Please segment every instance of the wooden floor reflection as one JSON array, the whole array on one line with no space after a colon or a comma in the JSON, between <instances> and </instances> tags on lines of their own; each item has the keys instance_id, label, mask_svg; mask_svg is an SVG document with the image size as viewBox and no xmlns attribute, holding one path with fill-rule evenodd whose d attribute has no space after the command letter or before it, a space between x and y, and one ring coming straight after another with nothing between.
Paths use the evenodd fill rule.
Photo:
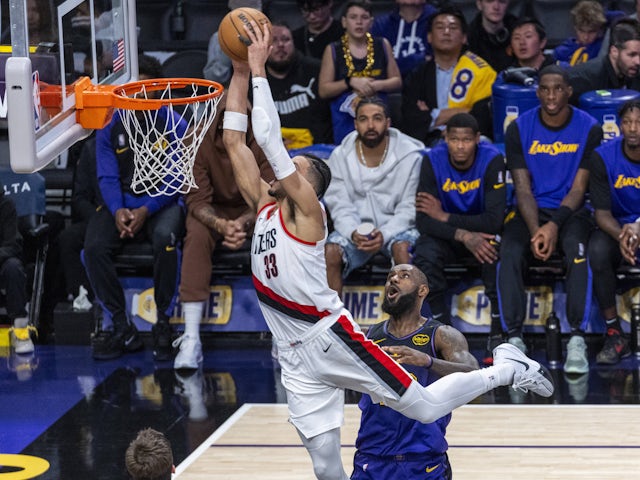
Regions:
<instances>
[{"instance_id":1,"label":"wooden floor reflection","mask_svg":"<svg viewBox=\"0 0 640 480\"><path fill-rule=\"evenodd\" d=\"M638 478L640 470L640 436L637 429L640 424L640 407L628 405L468 405L455 411L447 435L450 446L449 454L456 480L482 480L511 479L526 480ZM287 421L286 405L265 405L249 404L243 406L198 449L178 467L178 480L224 479L229 480L258 478L262 480L313 479L311 463L294 429ZM360 410L354 405L346 405L345 424L342 430L342 459L346 470L350 474Z\"/></svg>"}]
</instances>

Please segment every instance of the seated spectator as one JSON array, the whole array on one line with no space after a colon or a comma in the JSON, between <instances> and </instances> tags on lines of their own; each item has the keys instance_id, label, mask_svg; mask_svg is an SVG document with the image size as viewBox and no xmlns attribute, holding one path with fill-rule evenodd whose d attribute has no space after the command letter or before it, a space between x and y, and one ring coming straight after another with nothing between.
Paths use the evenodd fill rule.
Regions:
<instances>
[{"instance_id":1,"label":"seated spectator","mask_svg":"<svg viewBox=\"0 0 640 480\"><path fill-rule=\"evenodd\" d=\"M492 127L487 108L481 106L487 104L491 94L491 88L496 78L496 72L481 58L465 49L467 28L467 23L461 11L454 7L444 7L433 16L427 38L433 49L433 58L422 63L410 74L404 83L402 98L403 132L431 146L441 141L443 131L448 120L457 113L470 112L481 122L481 133L491 136Z\"/></svg>"},{"instance_id":2,"label":"seated spectator","mask_svg":"<svg viewBox=\"0 0 640 480\"><path fill-rule=\"evenodd\" d=\"M581 0L570 11L572 23L576 36L567 39L561 44L554 48L553 55L556 60L567 63L572 66L582 63L597 57L602 47L607 22L604 9L600 1L592 0Z\"/></svg>"},{"instance_id":3,"label":"seated spectator","mask_svg":"<svg viewBox=\"0 0 640 480\"><path fill-rule=\"evenodd\" d=\"M624 263L635 265L638 237L634 231L637 227L637 220L640 216L640 197L638 189L638 178L640 178L640 102L633 100L624 104L620 111L620 122L621 136L596 148L590 159L590 186L591 202L595 210L595 218L598 229L592 233L589 243L588 256L593 274L593 289L602 315L606 323L606 335L603 347L596 357L596 362L600 364L615 364L631 353L622 329L616 305L616 269Z\"/></svg>"},{"instance_id":4,"label":"seated spectator","mask_svg":"<svg viewBox=\"0 0 640 480\"><path fill-rule=\"evenodd\" d=\"M366 0L351 0L346 4L341 23L345 29L345 33L340 40L332 43L325 48L319 78L319 94L321 98L330 100L333 129L334 142L339 143L354 127L355 107L359 98L376 95L384 99L387 93L400 90L402 85L400 73L388 40L381 37L373 37L369 32L373 19L371 4Z\"/></svg>"},{"instance_id":5,"label":"seated spectator","mask_svg":"<svg viewBox=\"0 0 640 480\"><path fill-rule=\"evenodd\" d=\"M131 189L134 167L133 154L125 128L117 111L108 125L96 133L96 154L98 182L103 203L89 220L85 236L84 253L86 270L95 294L107 317L111 318L113 329L103 328L92 340L93 358L103 360L117 358L126 352L138 350L143 346L135 327L128 319L124 293L114 263L114 257L125 242L135 242L148 241L152 243L154 260L154 299L156 304L157 320L152 329L154 344L154 359L167 361L171 355L171 332L169 320L173 310L177 288L179 251L184 229L184 214L178 196L138 194ZM141 55L139 59L140 79L161 78L162 72L159 62L152 57ZM176 121L176 131L184 133L186 122ZM159 111L160 121L168 114L164 108Z\"/></svg>"},{"instance_id":6,"label":"seated spectator","mask_svg":"<svg viewBox=\"0 0 640 480\"><path fill-rule=\"evenodd\" d=\"M33 328L29 326L29 319L26 308L27 303L26 274L22 258L23 253L22 238L18 229L17 213L13 200L4 194L4 185L0 182L0 288L9 320L12 325L10 332L10 344L13 351L17 354L32 354L35 349L30 333Z\"/></svg>"},{"instance_id":7,"label":"seated spectator","mask_svg":"<svg viewBox=\"0 0 640 480\"><path fill-rule=\"evenodd\" d=\"M344 28L338 20L334 18L333 13L334 6L332 0L296 0L305 24L292 32L293 40L295 48L307 56L321 60L327 45L340 39L344 32Z\"/></svg>"},{"instance_id":8,"label":"seated spectator","mask_svg":"<svg viewBox=\"0 0 640 480\"><path fill-rule=\"evenodd\" d=\"M491 330L487 350L487 358L491 356L492 349L502 342L502 332L496 284L496 267L498 255L496 236L501 233L506 207L505 164L503 155L492 145L480 142L480 134L477 122L471 114L461 113L453 116L447 123L444 143L432 148L423 158L416 200L416 222L420 235L416 243L414 262L425 274L429 281L429 291L428 302L435 320L450 325L450 310L445 301L447 282L444 270L446 264L462 258L475 258L482 266L482 280L491 305Z\"/></svg>"},{"instance_id":9,"label":"seated spectator","mask_svg":"<svg viewBox=\"0 0 640 480\"><path fill-rule=\"evenodd\" d=\"M221 49L218 38L218 33L216 30L211 37L208 44L208 49L207 62L203 70L203 78L209 80L218 82L226 86L231 79L232 71L232 65L231 60ZM262 10L262 0L228 0L228 5L229 11L242 7L255 8L253 9Z\"/></svg>"},{"instance_id":10,"label":"seated spectator","mask_svg":"<svg viewBox=\"0 0 640 480\"><path fill-rule=\"evenodd\" d=\"M290 27L282 21L272 20L272 40L273 48L266 64L267 75L275 104L281 120L283 138L287 149L295 149L307 147L313 144L333 144L329 104L318 97L318 77L320 69L320 61L302 54L294 48Z\"/></svg>"},{"instance_id":11,"label":"seated spectator","mask_svg":"<svg viewBox=\"0 0 640 480\"><path fill-rule=\"evenodd\" d=\"M469 26L468 37L469 50L487 61L495 71L502 71L512 63L512 56L510 52L510 36L516 17L507 12L510 0L477 0L476 4L479 10Z\"/></svg>"},{"instance_id":12,"label":"seated spectator","mask_svg":"<svg viewBox=\"0 0 640 480\"><path fill-rule=\"evenodd\" d=\"M512 30L510 43L514 58L511 67L527 67L532 68L538 71L548 65L554 64L556 61L552 55L543 53L547 42L544 28L537 19L530 17L524 17L517 20L514 24Z\"/></svg>"},{"instance_id":13,"label":"seated spectator","mask_svg":"<svg viewBox=\"0 0 640 480\"><path fill-rule=\"evenodd\" d=\"M392 259L395 264L410 263L410 250L418 235L415 225L415 194L418 182L419 164L424 144L391 127L388 109L385 103L377 97L361 99L356 108L355 131L349 134L333 152L328 161L332 176L332 180L324 197L324 201L333 220L335 230L329 236L325 245L328 285L342 295L343 280L354 270L365 264L379 252ZM363 223L370 223L374 228L369 232L362 232L357 229Z\"/></svg>"},{"instance_id":14,"label":"seated spectator","mask_svg":"<svg viewBox=\"0 0 640 480\"><path fill-rule=\"evenodd\" d=\"M569 80L573 92L569 102L574 105L578 105L580 97L584 93L602 89L619 89L628 88L640 91L640 25L636 19L622 19L613 24L611 31L610 44L608 48L608 54L578 65L569 69Z\"/></svg>"},{"instance_id":15,"label":"seated spectator","mask_svg":"<svg viewBox=\"0 0 640 480\"><path fill-rule=\"evenodd\" d=\"M186 229L179 288L185 327L183 335L173 343L179 350L174 361L174 369L196 369L203 359L199 328L211 290L212 255L215 248L223 246L231 250L247 249L246 241L251 238L256 214L247 205L238 189L228 155L222 141L222 121L226 104L226 96L220 100L214 121L210 127L196 155L194 167L194 177L198 188L190 191L186 196L187 212ZM270 182L275 176L250 131L247 135L247 143L258 162L264 179Z\"/></svg>"},{"instance_id":16,"label":"seated spectator","mask_svg":"<svg viewBox=\"0 0 640 480\"><path fill-rule=\"evenodd\" d=\"M95 137L91 137L83 146L74 171L71 205L72 223L61 232L58 239L60 269L64 278L67 299L72 300L78 296L80 287L84 287L89 293L91 299L93 294L81 257L87 227L89 220L103 203L100 192L96 170L96 146Z\"/></svg>"},{"instance_id":17,"label":"seated spectator","mask_svg":"<svg viewBox=\"0 0 640 480\"><path fill-rule=\"evenodd\" d=\"M171 480L172 474L176 471L173 462L173 455L170 443L166 437L162 433L150 428L139 431L137 436L129 445L125 453L125 463L127 471L132 480Z\"/></svg>"},{"instance_id":18,"label":"seated spectator","mask_svg":"<svg viewBox=\"0 0 640 480\"><path fill-rule=\"evenodd\" d=\"M374 37L378 36L387 38L390 43L403 79L418 65L425 61L432 53L431 47L426 41L429 22L432 16L437 12L436 8L424 0L395 0L396 6L392 12L376 17L370 32Z\"/></svg>"},{"instance_id":19,"label":"seated spectator","mask_svg":"<svg viewBox=\"0 0 640 480\"><path fill-rule=\"evenodd\" d=\"M498 287L502 319L510 343L525 351L526 346L522 337L522 330L526 316L525 271L533 258L546 263L556 250L562 253L566 273L566 314L571 330L564 367L565 373L582 374L588 372L589 365L584 334L588 313L587 308L591 283L586 257L588 240L593 224L590 213L584 205L589 173L585 161L602 140L602 130L594 118L585 112L569 105L568 100L571 93L567 72L559 66L549 65L540 72L537 93L541 105L522 114L508 125L505 137L507 167L511 173L515 189L516 209L514 214L509 214L503 230L498 271Z\"/></svg>"}]
</instances>

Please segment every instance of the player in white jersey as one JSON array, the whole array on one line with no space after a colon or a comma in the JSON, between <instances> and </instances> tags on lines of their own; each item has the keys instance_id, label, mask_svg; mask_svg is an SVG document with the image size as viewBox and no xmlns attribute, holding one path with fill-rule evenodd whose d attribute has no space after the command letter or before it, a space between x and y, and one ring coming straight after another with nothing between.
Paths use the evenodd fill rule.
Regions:
<instances>
[{"instance_id":1,"label":"player in white jersey","mask_svg":"<svg viewBox=\"0 0 640 480\"><path fill-rule=\"evenodd\" d=\"M319 200L328 186L331 174L322 160L306 156L289 157L281 139L279 119L266 78L265 63L271 48L268 27L263 31L253 22L246 32L251 41L248 63L234 62L234 72L227 94L223 139L231 160L237 184L244 198L258 213L252 244L252 272L262 311L277 343L283 383L286 390L290 417L311 457L316 477L320 479L347 479L340 456L340 427L343 421L344 388L368 393L373 399L423 423L429 423L497 386L506 385L547 396L553 394L553 385L548 375L540 365L509 344L499 345L494 352L494 366L477 371L447 375L426 388L415 382L407 372L378 346L366 338L334 292L327 287L324 245L327 234L325 212ZM252 124L255 137L273 168L277 179L271 186L261 179L255 158L245 142L248 82L252 74L253 97ZM407 301L401 287L405 275L415 275L418 269L408 264L401 269L402 275L390 275L385 288L385 298L391 303ZM419 309L429 287L423 281L415 307Z\"/></svg>"}]
</instances>

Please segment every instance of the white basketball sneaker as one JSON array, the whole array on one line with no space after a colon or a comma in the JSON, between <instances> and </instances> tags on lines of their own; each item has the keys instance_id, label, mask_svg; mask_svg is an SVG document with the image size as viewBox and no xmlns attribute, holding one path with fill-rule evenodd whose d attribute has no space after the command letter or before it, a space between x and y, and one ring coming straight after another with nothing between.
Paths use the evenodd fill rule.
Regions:
<instances>
[{"instance_id":1,"label":"white basketball sneaker","mask_svg":"<svg viewBox=\"0 0 640 480\"><path fill-rule=\"evenodd\" d=\"M514 345L507 343L502 343L493 350L494 365L498 365L508 363L514 366L515 370L512 386L512 388L526 392L531 391L543 397L550 397L554 391L554 385L550 374L546 368L528 357L519 349Z\"/></svg>"},{"instance_id":2,"label":"white basketball sneaker","mask_svg":"<svg viewBox=\"0 0 640 480\"><path fill-rule=\"evenodd\" d=\"M171 344L175 348L179 347L179 351L176 356L174 362L174 369L197 369L203 360L202 349L200 339L185 335L182 335Z\"/></svg>"}]
</instances>

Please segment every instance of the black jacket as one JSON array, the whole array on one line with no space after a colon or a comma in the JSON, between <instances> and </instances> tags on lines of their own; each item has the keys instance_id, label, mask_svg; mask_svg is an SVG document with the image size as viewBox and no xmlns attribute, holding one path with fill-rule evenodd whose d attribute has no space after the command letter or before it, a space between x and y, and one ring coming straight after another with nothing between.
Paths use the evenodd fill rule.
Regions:
<instances>
[{"instance_id":1,"label":"black jacket","mask_svg":"<svg viewBox=\"0 0 640 480\"><path fill-rule=\"evenodd\" d=\"M620 89L627 88L636 90L640 90L640 77L618 77L607 55L589 61L575 66L568 70L571 85L573 88L573 93L569 103L579 107L579 99L581 95L587 92L604 89Z\"/></svg>"}]
</instances>

